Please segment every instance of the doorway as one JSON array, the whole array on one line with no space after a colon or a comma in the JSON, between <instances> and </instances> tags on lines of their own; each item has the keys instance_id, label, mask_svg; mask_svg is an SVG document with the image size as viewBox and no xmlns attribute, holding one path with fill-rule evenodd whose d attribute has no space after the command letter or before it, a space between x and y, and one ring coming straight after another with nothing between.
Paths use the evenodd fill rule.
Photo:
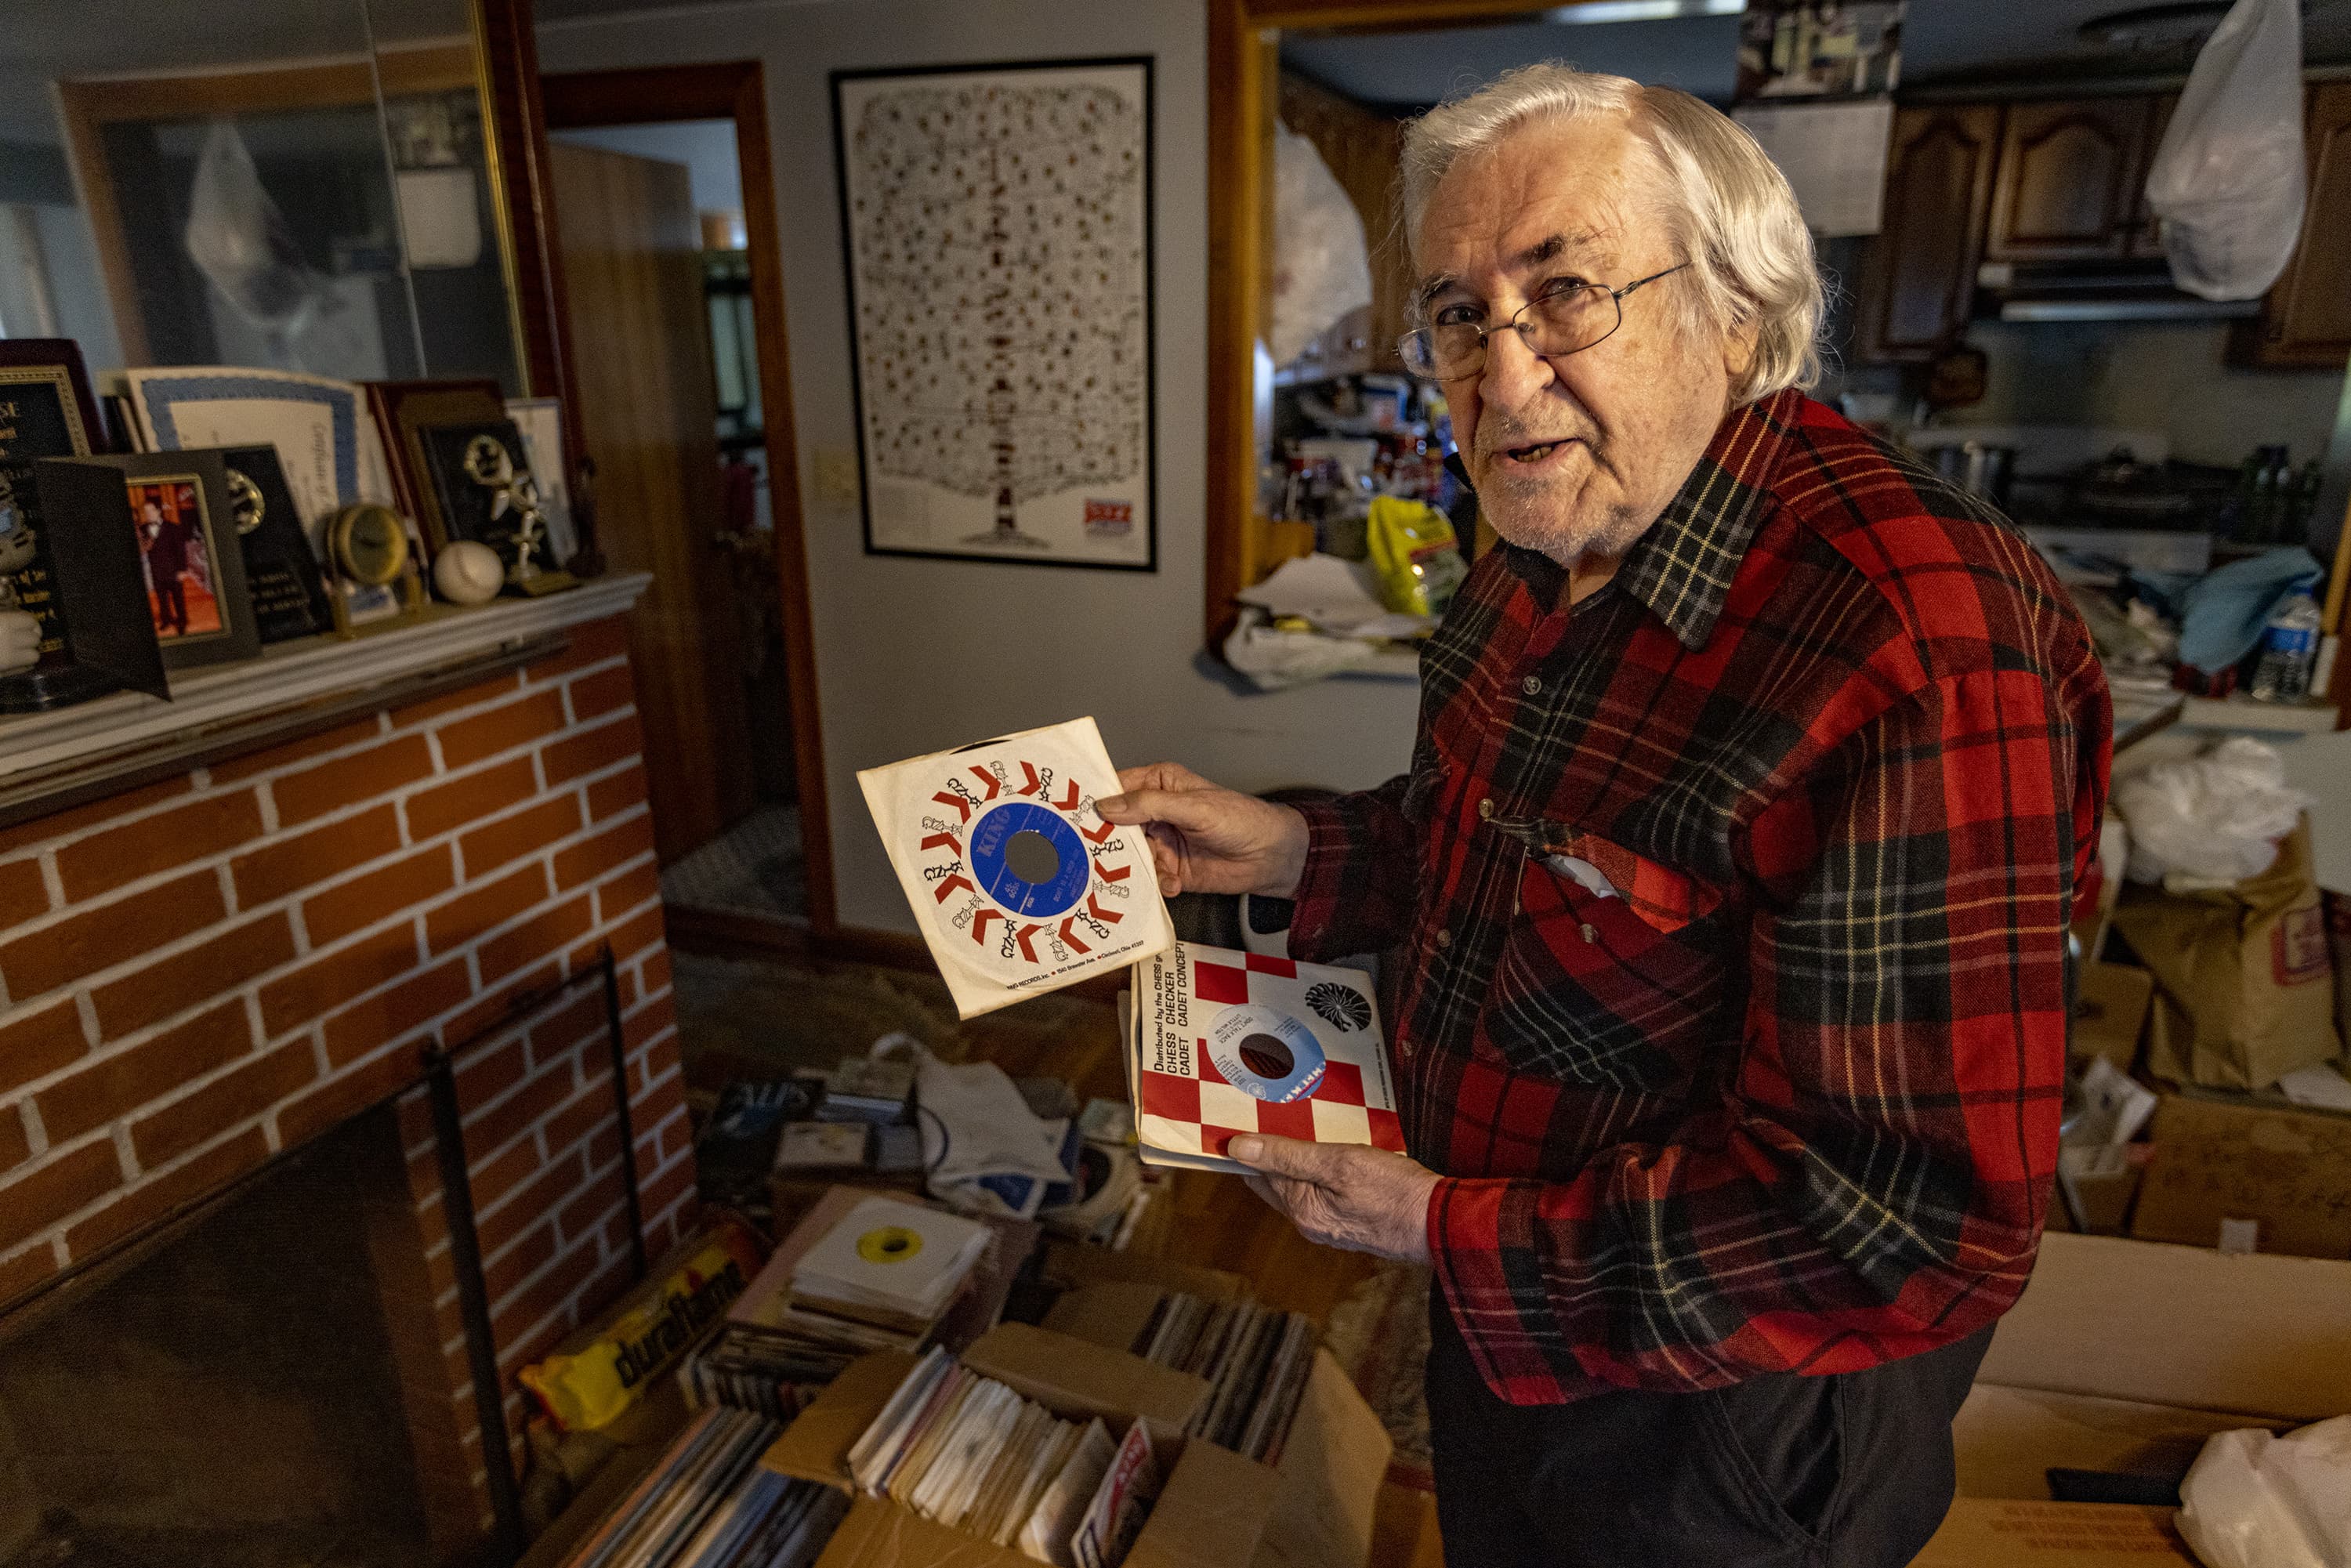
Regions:
<instances>
[{"instance_id":1,"label":"doorway","mask_svg":"<svg viewBox=\"0 0 2351 1568\"><path fill-rule=\"evenodd\" d=\"M542 77L565 308L578 355L577 384L586 449L597 459L601 546L613 567L654 574L631 622L655 838L674 944L797 949L836 930L768 141L760 65L742 63Z\"/></svg>"}]
</instances>

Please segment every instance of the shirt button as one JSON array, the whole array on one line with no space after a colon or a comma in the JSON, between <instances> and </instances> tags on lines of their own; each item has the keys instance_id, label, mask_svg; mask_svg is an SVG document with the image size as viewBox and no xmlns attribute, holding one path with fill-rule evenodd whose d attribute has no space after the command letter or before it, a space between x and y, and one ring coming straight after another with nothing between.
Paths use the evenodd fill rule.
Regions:
<instances>
[{"instance_id":1,"label":"shirt button","mask_svg":"<svg viewBox=\"0 0 2351 1568\"><path fill-rule=\"evenodd\" d=\"M1494 806L1490 798L1484 798L1479 800L1478 807L1478 814L1481 821L1489 821L1494 813Z\"/></svg>"},{"instance_id":2,"label":"shirt button","mask_svg":"<svg viewBox=\"0 0 2351 1568\"><path fill-rule=\"evenodd\" d=\"M1524 694L1530 696L1540 695L1542 690L1543 684L1540 677L1530 674L1522 679L1521 687Z\"/></svg>"},{"instance_id":3,"label":"shirt button","mask_svg":"<svg viewBox=\"0 0 2351 1568\"><path fill-rule=\"evenodd\" d=\"M1580 935L1586 943L1596 943L1598 935L1594 926L1589 923L1584 923L1580 925Z\"/></svg>"},{"instance_id":4,"label":"shirt button","mask_svg":"<svg viewBox=\"0 0 2351 1568\"><path fill-rule=\"evenodd\" d=\"M1414 1053L1415 1048L1411 1040L1407 1039L1398 1040L1397 1050L1400 1056L1408 1060Z\"/></svg>"},{"instance_id":5,"label":"shirt button","mask_svg":"<svg viewBox=\"0 0 2351 1568\"><path fill-rule=\"evenodd\" d=\"M1440 948L1449 948L1453 942L1453 935L1449 929L1441 928L1435 936L1435 945Z\"/></svg>"}]
</instances>

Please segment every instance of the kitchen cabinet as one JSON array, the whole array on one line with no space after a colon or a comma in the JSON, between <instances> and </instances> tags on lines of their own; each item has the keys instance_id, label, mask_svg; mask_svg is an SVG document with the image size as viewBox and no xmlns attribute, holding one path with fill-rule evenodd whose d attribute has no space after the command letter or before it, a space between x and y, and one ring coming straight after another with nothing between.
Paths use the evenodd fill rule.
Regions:
<instances>
[{"instance_id":1,"label":"kitchen cabinet","mask_svg":"<svg viewBox=\"0 0 2351 1568\"><path fill-rule=\"evenodd\" d=\"M2351 83L2329 82L2311 87L2305 110L2305 152L2309 181L2305 215L2298 246L2283 274L2266 297L2262 315L2237 341L2238 357L2257 365L2285 368L2342 368L2351 357Z\"/></svg>"},{"instance_id":2,"label":"kitchen cabinet","mask_svg":"<svg viewBox=\"0 0 2351 1568\"><path fill-rule=\"evenodd\" d=\"M1864 355L1876 360L1927 361L1958 338L1968 320L2001 139L2002 111L1998 105L1940 105L1900 109L1894 119L1882 226L1874 264L1866 275L1858 316Z\"/></svg>"},{"instance_id":3,"label":"kitchen cabinet","mask_svg":"<svg viewBox=\"0 0 2351 1568\"><path fill-rule=\"evenodd\" d=\"M2140 196L2155 100L2145 96L2011 104L2006 110L1984 258L1994 261L2019 262L2117 258L2127 254L2141 214Z\"/></svg>"}]
</instances>

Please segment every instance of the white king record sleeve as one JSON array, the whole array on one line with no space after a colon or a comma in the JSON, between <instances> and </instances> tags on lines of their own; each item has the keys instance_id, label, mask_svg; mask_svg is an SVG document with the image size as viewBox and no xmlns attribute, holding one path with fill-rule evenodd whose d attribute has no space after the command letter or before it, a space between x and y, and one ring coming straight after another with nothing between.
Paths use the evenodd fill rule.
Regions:
<instances>
[{"instance_id":1,"label":"white king record sleeve","mask_svg":"<svg viewBox=\"0 0 2351 1568\"><path fill-rule=\"evenodd\" d=\"M1175 945L1174 932L1141 831L1110 824L1094 809L1097 796L1118 793L1117 775L1091 716L858 773L859 780L895 872L963 1019L968 1019L1104 971L1126 968Z\"/></svg>"}]
</instances>

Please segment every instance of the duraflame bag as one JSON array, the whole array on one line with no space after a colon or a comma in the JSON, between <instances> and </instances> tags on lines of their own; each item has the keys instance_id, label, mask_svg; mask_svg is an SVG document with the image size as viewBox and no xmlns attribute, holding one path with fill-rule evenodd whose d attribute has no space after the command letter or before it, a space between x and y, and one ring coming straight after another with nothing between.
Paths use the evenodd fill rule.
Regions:
<instances>
[{"instance_id":1,"label":"duraflame bag","mask_svg":"<svg viewBox=\"0 0 2351 1568\"><path fill-rule=\"evenodd\" d=\"M2285 1072L2334 1059L2342 1051L2335 1016L2334 972L2321 901L2311 867L2307 819L2279 841L2278 855L2267 870L2225 889L2174 893L2136 884L2125 889L2113 923L2156 979L2157 993L2148 1044L2150 1071L2172 1081L2250 1092L2266 1089Z\"/></svg>"}]
</instances>

